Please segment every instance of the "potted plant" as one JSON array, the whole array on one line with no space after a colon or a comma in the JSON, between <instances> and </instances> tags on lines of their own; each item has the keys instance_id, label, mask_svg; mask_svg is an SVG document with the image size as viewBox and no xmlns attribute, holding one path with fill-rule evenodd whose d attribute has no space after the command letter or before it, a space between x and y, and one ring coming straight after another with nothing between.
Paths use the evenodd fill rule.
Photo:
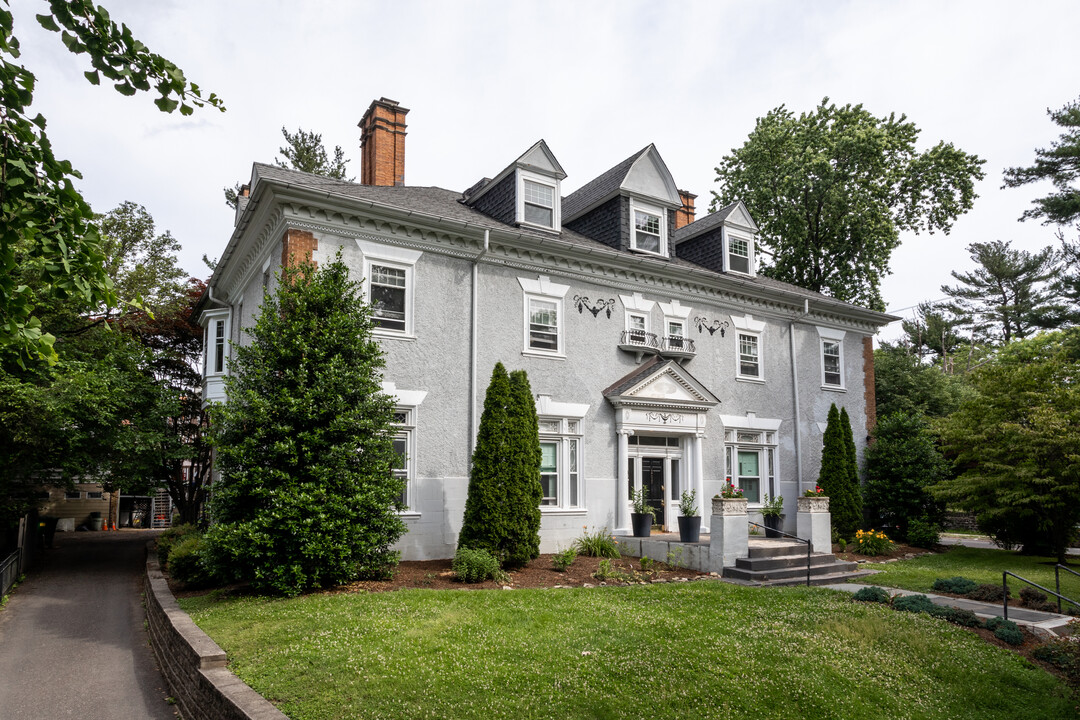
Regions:
<instances>
[{"instance_id":1,"label":"potted plant","mask_svg":"<svg viewBox=\"0 0 1080 720\"><path fill-rule=\"evenodd\" d=\"M748 502L745 496L743 489L735 486L729 481L722 487L721 492L714 496L712 502L712 511L713 515L746 515Z\"/></svg>"},{"instance_id":2,"label":"potted plant","mask_svg":"<svg viewBox=\"0 0 1080 720\"><path fill-rule=\"evenodd\" d=\"M631 491L631 500L633 508L631 518L634 537L649 537L651 533L651 526L655 519L655 512L653 508L648 505L645 488L641 487L636 490Z\"/></svg>"},{"instance_id":3,"label":"potted plant","mask_svg":"<svg viewBox=\"0 0 1080 720\"><path fill-rule=\"evenodd\" d=\"M781 527L784 497L778 495L771 498L768 494L765 494L761 511L766 529L766 538L777 538L782 537L779 531Z\"/></svg>"},{"instance_id":4,"label":"potted plant","mask_svg":"<svg viewBox=\"0 0 1080 720\"><path fill-rule=\"evenodd\" d=\"M696 489L682 492L680 499L678 522L680 538L680 542L687 543L695 543L699 541L701 521L696 502Z\"/></svg>"}]
</instances>

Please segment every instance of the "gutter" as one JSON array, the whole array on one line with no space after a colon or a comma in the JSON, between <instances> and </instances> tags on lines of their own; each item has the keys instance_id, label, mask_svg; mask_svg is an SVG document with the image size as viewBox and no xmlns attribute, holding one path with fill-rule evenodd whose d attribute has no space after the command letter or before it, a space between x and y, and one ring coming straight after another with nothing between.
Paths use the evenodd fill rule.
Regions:
<instances>
[{"instance_id":1,"label":"gutter","mask_svg":"<svg viewBox=\"0 0 1080 720\"><path fill-rule=\"evenodd\" d=\"M472 450L475 446L476 436L478 430L477 407L478 338L478 272L480 260L490 251L490 230L484 229L483 248L472 260L471 277L471 318L470 339L471 343L470 356L470 396L469 419L469 443L467 456L471 472L471 464Z\"/></svg>"},{"instance_id":2,"label":"gutter","mask_svg":"<svg viewBox=\"0 0 1080 720\"><path fill-rule=\"evenodd\" d=\"M796 322L809 315L809 299L804 299L804 307L802 313L793 317L789 322L789 338L792 379L795 426L795 455L797 475L797 497L802 495L804 488L803 468L801 463L802 455L801 430L802 426L800 414L797 361L795 338L795 328Z\"/></svg>"}]
</instances>

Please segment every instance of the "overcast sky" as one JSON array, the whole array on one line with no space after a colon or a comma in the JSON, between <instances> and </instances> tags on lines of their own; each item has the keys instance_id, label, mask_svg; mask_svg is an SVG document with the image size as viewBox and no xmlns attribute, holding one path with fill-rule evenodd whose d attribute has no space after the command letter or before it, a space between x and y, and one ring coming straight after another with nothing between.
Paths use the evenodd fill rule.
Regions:
<instances>
[{"instance_id":1,"label":"overcast sky","mask_svg":"<svg viewBox=\"0 0 1080 720\"><path fill-rule=\"evenodd\" d=\"M184 245L181 260L191 274L207 276L201 256L219 257L232 231L232 212L223 203L222 188L249 179L252 161L272 162L282 144L281 126L321 132L326 146L342 145L352 174L359 176L358 122L371 100L384 96L407 106L406 183L464 190L482 176L492 176L543 137L569 174L562 187L565 195L651 142L655 143L679 186L699 195L698 208L706 206L715 183L714 167L731 148L742 145L758 117L782 104L797 112L812 110L825 95L838 104L861 103L876 116L905 113L921 130L920 150L944 140L987 160L975 207L945 236L904 236L882 289L889 310L904 314L919 301L939 299L950 270L974 267L964 248L971 242L1002 239L1031 250L1053 243L1053 229L1016 219L1048 186L1000 190L1003 168L1032 163L1034 148L1046 146L1057 135L1045 112L1080 97L1080 69L1073 36L1080 25L1079 2L859 2L799 1L603 2L547 0L543 2L310 2L266 0L111 0L105 3L115 20L127 23L139 39L183 68L188 78L225 99L227 113L204 109L187 118L159 113L148 94L129 98L85 82L86 59L67 54L57 35L41 31L33 17L47 6L42 0L12 0L16 34L23 46L22 61L38 78L34 107L45 115L54 149L84 174L79 187L98 213L129 200L141 204Z\"/></svg>"}]
</instances>

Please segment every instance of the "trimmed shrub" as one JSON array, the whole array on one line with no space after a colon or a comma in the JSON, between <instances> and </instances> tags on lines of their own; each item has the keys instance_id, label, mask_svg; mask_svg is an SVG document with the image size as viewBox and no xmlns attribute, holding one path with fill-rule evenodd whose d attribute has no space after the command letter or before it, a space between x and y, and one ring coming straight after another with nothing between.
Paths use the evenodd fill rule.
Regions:
<instances>
[{"instance_id":1,"label":"trimmed shrub","mask_svg":"<svg viewBox=\"0 0 1080 720\"><path fill-rule=\"evenodd\" d=\"M942 592L960 595L966 595L976 589L977 585L975 582L967 578L957 576L949 578L938 578L933 582L932 589L937 592Z\"/></svg>"},{"instance_id":2,"label":"trimmed shrub","mask_svg":"<svg viewBox=\"0 0 1080 720\"><path fill-rule=\"evenodd\" d=\"M931 547L938 542L933 533L920 533L918 523L928 530L936 530L936 523L941 520L945 506L929 491L933 485L949 476L949 465L937 446L927 420L919 414L905 412L881 415L873 431L874 441L866 450L866 478L864 496L870 522L877 526L888 524L898 529L899 537L918 547Z\"/></svg>"},{"instance_id":3,"label":"trimmed shrub","mask_svg":"<svg viewBox=\"0 0 1080 720\"><path fill-rule=\"evenodd\" d=\"M907 533L907 542L911 545L922 548L932 548L938 545L940 541L940 529L938 525L934 524L923 518L910 520Z\"/></svg>"},{"instance_id":4,"label":"trimmed shrub","mask_svg":"<svg viewBox=\"0 0 1080 720\"><path fill-rule=\"evenodd\" d=\"M1006 620L1000 616L996 616L985 621L985 628L992 631L1004 626L1018 629L1013 621Z\"/></svg>"},{"instance_id":5,"label":"trimmed shrub","mask_svg":"<svg viewBox=\"0 0 1080 720\"><path fill-rule=\"evenodd\" d=\"M1020 591L1020 597L1023 606L1035 610L1050 612L1056 612L1057 608L1056 603L1049 602L1047 595L1032 587L1023 587Z\"/></svg>"},{"instance_id":6,"label":"trimmed shrub","mask_svg":"<svg viewBox=\"0 0 1080 720\"><path fill-rule=\"evenodd\" d=\"M1019 628L1010 622L1011 627L1003 625L994 630L995 637L1011 645L1017 646L1023 644L1024 639L1022 633Z\"/></svg>"},{"instance_id":7,"label":"trimmed shrub","mask_svg":"<svg viewBox=\"0 0 1080 720\"><path fill-rule=\"evenodd\" d=\"M555 554L552 558L553 565L555 570L560 572L564 572L575 562L577 555L577 551L572 547Z\"/></svg>"},{"instance_id":8,"label":"trimmed shrub","mask_svg":"<svg viewBox=\"0 0 1080 720\"><path fill-rule=\"evenodd\" d=\"M1033 650L1032 655L1037 659L1050 664L1062 671L1072 685L1080 685L1080 643L1068 638L1056 638Z\"/></svg>"},{"instance_id":9,"label":"trimmed shrub","mask_svg":"<svg viewBox=\"0 0 1080 720\"><path fill-rule=\"evenodd\" d=\"M205 544L203 538L199 535L191 534L185 536L172 546L169 556L169 574L175 580L189 586L198 586L207 584L210 578L200 562Z\"/></svg>"},{"instance_id":10,"label":"trimmed shrub","mask_svg":"<svg viewBox=\"0 0 1080 720\"><path fill-rule=\"evenodd\" d=\"M1000 585L990 584L980 584L974 589L967 593L967 597L976 600L986 602L1002 602L1006 593L1005 589ZM1010 597L1012 593L1007 593Z\"/></svg>"},{"instance_id":11,"label":"trimmed shrub","mask_svg":"<svg viewBox=\"0 0 1080 720\"><path fill-rule=\"evenodd\" d=\"M881 587L872 586L862 588L853 595L853 601L882 603L888 605L891 601L891 597L889 593Z\"/></svg>"},{"instance_id":12,"label":"trimmed shrub","mask_svg":"<svg viewBox=\"0 0 1080 720\"><path fill-rule=\"evenodd\" d=\"M193 534L201 534L200 530L193 524L182 524L170 528L159 535L156 540L156 545L159 562L162 568L167 568L169 556L172 548L184 538Z\"/></svg>"},{"instance_id":13,"label":"trimmed shrub","mask_svg":"<svg viewBox=\"0 0 1080 720\"><path fill-rule=\"evenodd\" d=\"M926 595L919 594L913 595L900 596L894 599L892 605L894 609L906 612L919 613L923 612L927 613L931 613L936 606L932 602Z\"/></svg>"},{"instance_id":14,"label":"trimmed shrub","mask_svg":"<svg viewBox=\"0 0 1080 720\"><path fill-rule=\"evenodd\" d=\"M584 556L617 559L621 557L617 542L607 529L603 528L592 535L586 530L581 537L575 540L574 547L579 554Z\"/></svg>"},{"instance_id":15,"label":"trimmed shrub","mask_svg":"<svg viewBox=\"0 0 1080 720\"><path fill-rule=\"evenodd\" d=\"M458 580L467 583L477 583L490 579L500 581L506 579L506 574L501 570L499 562L492 554L485 550L464 547L458 549L452 563L452 569Z\"/></svg>"},{"instance_id":16,"label":"trimmed shrub","mask_svg":"<svg viewBox=\"0 0 1080 720\"><path fill-rule=\"evenodd\" d=\"M960 626L977 628L982 626L982 622L974 612L966 609L947 607L939 607L935 606L935 611L931 613L952 623Z\"/></svg>"},{"instance_id":17,"label":"trimmed shrub","mask_svg":"<svg viewBox=\"0 0 1080 720\"><path fill-rule=\"evenodd\" d=\"M859 498L857 484L853 485L852 478L857 476L856 460L850 453L846 435L850 430L850 424L844 429L840 412L833 403L829 410L827 428L824 435L819 478L817 484L830 498L830 509L833 527L838 536L847 537L853 536L862 523L861 502Z\"/></svg>"}]
</instances>

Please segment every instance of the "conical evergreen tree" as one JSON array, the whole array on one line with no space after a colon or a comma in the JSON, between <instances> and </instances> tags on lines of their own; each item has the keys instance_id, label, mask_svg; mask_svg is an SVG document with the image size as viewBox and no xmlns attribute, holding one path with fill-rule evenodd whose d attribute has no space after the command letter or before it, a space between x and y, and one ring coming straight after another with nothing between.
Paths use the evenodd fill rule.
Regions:
<instances>
[{"instance_id":1,"label":"conical evergreen tree","mask_svg":"<svg viewBox=\"0 0 1080 720\"><path fill-rule=\"evenodd\" d=\"M510 397L510 383L507 371L501 362L495 365L486 395L473 457L463 523L458 542L458 548L484 549L503 561L503 540L507 534L507 513L502 479L505 465L509 458L509 448L507 428Z\"/></svg>"},{"instance_id":2,"label":"conical evergreen tree","mask_svg":"<svg viewBox=\"0 0 1080 720\"><path fill-rule=\"evenodd\" d=\"M840 414L840 423L848 455L848 490L851 506L851 510L855 518L855 526L848 535L855 532L862 523L863 513L863 507L860 476L859 471L857 450L853 438L853 432L846 408L842 408Z\"/></svg>"},{"instance_id":3,"label":"conical evergreen tree","mask_svg":"<svg viewBox=\"0 0 1080 720\"><path fill-rule=\"evenodd\" d=\"M526 372L521 369L510 372L510 387L511 399L508 411L508 442L510 446L510 465L506 469L505 484L507 492L508 534L505 545L507 565L522 566L539 555L539 533L541 517L539 506L542 499L542 490L540 482L541 451L538 432L539 428L534 399Z\"/></svg>"},{"instance_id":4,"label":"conical evergreen tree","mask_svg":"<svg viewBox=\"0 0 1080 720\"><path fill-rule=\"evenodd\" d=\"M849 453L843 432L840 413L835 404L832 404L829 411L827 427L824 435L821 464L818 484L830 498L830 511L834 530L841 536L849 536L854 533L860 523L860 518L855 515L850 490L850 471Z\"/></svg>"}]
</instances>

